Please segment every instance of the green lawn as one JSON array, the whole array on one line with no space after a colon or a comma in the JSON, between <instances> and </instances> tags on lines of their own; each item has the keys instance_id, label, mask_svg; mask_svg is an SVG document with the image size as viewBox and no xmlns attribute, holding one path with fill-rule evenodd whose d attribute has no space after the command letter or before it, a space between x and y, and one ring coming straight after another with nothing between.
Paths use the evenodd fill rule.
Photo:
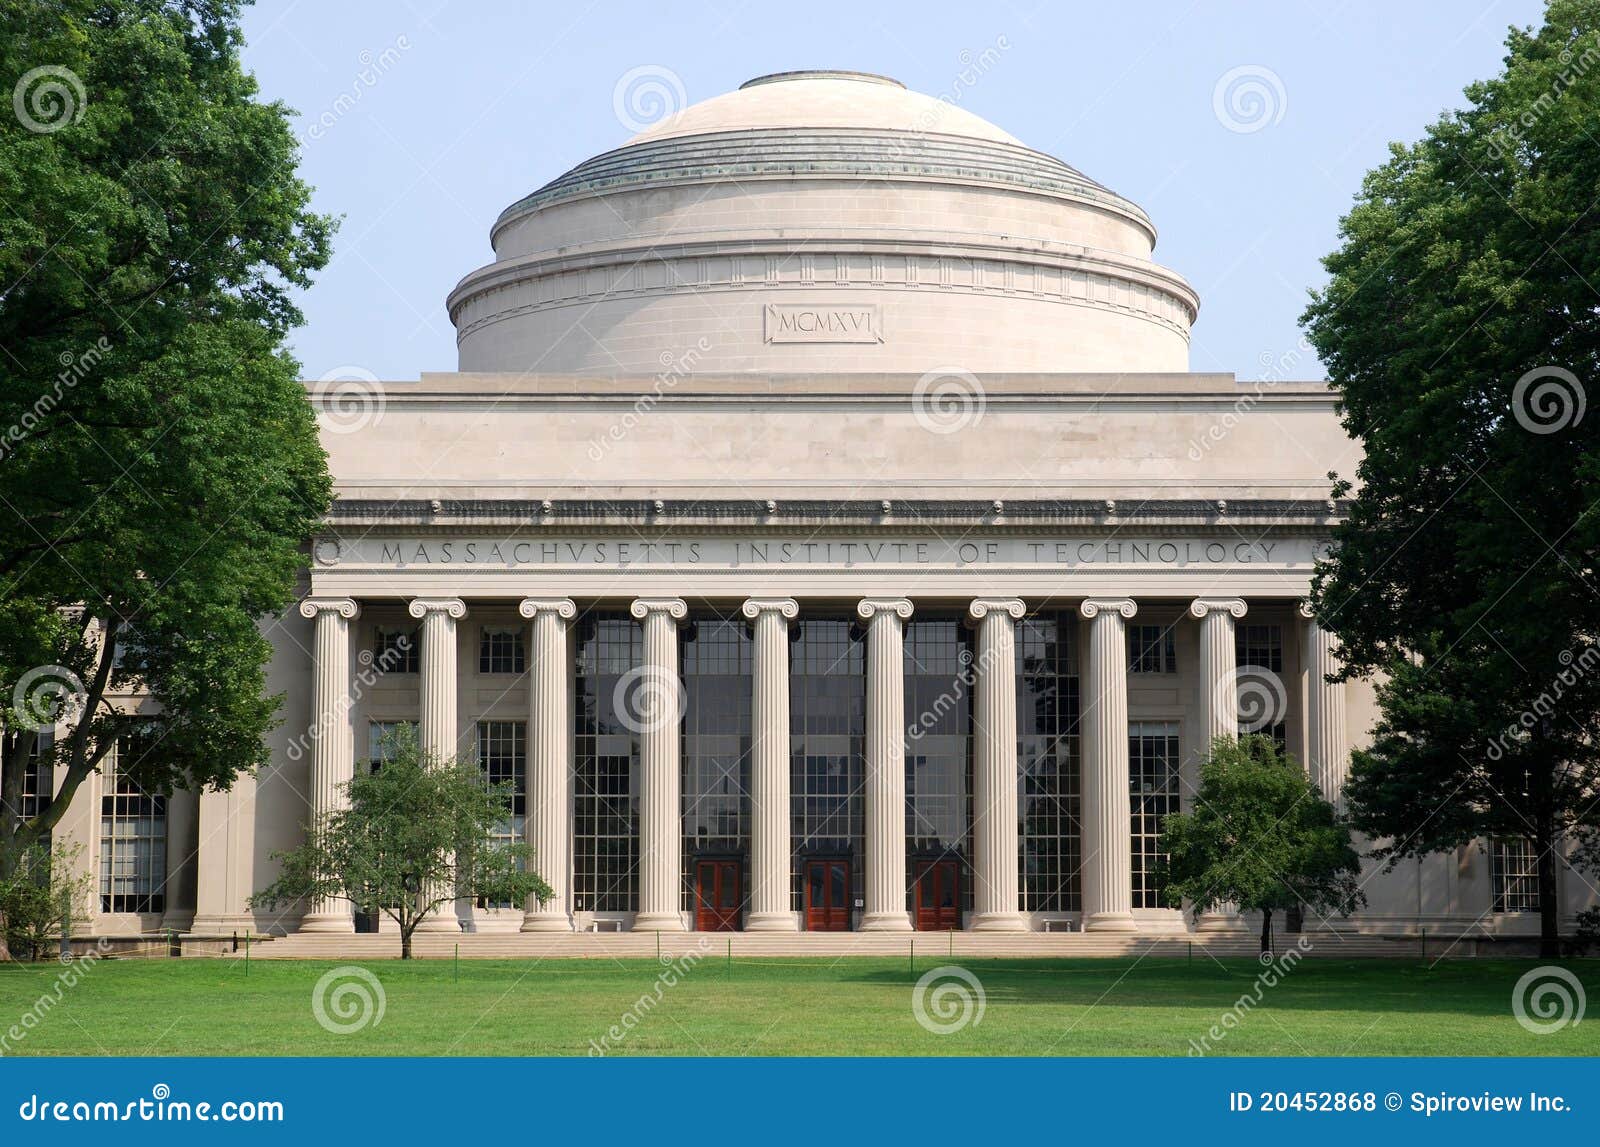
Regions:
<instances>
[{"instance_id":1,"label":"green lawn","mask_svg":"<svg viewBox=\"0 0 1600 1147\"><path fill-rule=\"evenodd\" d=\"M19 1039L0 1046L4 1054L306 1055L583 1055L594 1040L611 1054L1183 1055L1244 996L1254 1000L1261 968L1249 960L956 960L979 979L986 1002L981 1020L949 1035L920 1027L912 1009L913 983L944 961L918 959L914 976L905 961L854 958L781 961L705 959L655 996L663 967L650 960L463 961L457 974L451 962L368 961L386 996L382 1022L344 1036L326 1031L312 1014L312 988L336 964L256 960L249 965L208 959L100 961ZM1542 1037L1523 1030L1510 1011L1513 987L1532 962L1464 961L1438 963L1315 960L1293 967L1209 1049L1223 1055L1600 1055L1600 1017ZM0 966L0 1037L47 992L54 999L58 965ZM1591 997L1600 991L1600 961L1569 962Z\"/></svg>"}]
</instances>

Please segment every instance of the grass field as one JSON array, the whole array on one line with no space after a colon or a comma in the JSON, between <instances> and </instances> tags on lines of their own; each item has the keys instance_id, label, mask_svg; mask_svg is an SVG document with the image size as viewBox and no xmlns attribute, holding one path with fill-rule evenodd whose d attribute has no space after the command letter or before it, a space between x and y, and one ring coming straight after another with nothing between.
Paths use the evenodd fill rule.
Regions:
<instances>
[{"instance_id":1,"label":"grass field","mask_svg":"<svg viewBox=\"0 0 1600 1147\"><path fill-rule=\"evenodd\" d=\"M256 960L249 965L210 959L99 961L56 997L60 967L52 964L0 966L0 1053L19 1055L578 1055L604 1053L638 1055L1186 1055L1195 1043L1221 1055L1600 1055L1600 1021L1583 1022L1544 1036L1526 1032L1511 1013L1512 988L1533 963L1503 961L1409 962L1308 960L1286 972L1274 987L1260 985L1261 968L1250 960L958 960L982 985L983 1013L948 1035L924 1029L913 1013L914 984L942 962L855 959L704 961L662 984L664 966L648 960L472 961L368 961L385 998L381 1020L346 1035L326 1031L312 1012L313 988L337 964ZM1600 961L1567 963L1592 996L1600 987ZM35 1020L7 1032L27 1013Z\"/></svg>"}]
</instances>

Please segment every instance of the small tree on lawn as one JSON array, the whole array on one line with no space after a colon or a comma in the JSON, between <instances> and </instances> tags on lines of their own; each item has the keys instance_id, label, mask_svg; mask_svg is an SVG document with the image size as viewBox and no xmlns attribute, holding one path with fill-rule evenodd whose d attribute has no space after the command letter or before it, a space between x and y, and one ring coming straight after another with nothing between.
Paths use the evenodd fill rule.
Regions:
<instances>
[{"instance_id":1,"label":"small tree on lawn","mask_svg":"<svg viewBox=\"0 0 1600 1147\"><path fill-rule=\"evenodd\" d=\"M1200 772L1200 784L1193 811L1166 817L1161 844L1167 858L1159 876L1169 897L1190 900L1197 915L1221 902L1236 902L1240 908L1262 912L1261 951L1272 951L1272 912L1297 907L1320 914L1345 914L1365 901L1358 885L1360 866L1348 825L1294 761L1268 736L1247 736L1240 739L1218 738Z\"/></svg>"},{"instance_id":2,"label":"small tree on lawn","mask_svg":"<svg viewBox=\"0 0 1600 1147\"><path fill-rule=\"evenodd\" d=\"M43 953L59 945L63 933L70 934L73 922L86 917L93 890L92 876L81 868L82 845L57 844L52 851L41 842L27 848L4 876L0 876L0 935L14 958L40 959Z\"/></svg>"},{"instance_id":3,"label":"small tree on lawn","mask_svg":"<svg viewBox=\"0 0 1600 1147\"><path fill-rule=\"evenodd\" d=\"M553 891L531 867L532 849L524 843L507 844L493 840L493 833L511 817L511 786L486 784L482 770L469 763L436 760L421 752L408 729L387 740L380 768L347 784L348 806L328 813L307 827L307 841L297 849L274 855L283 863L279 878L252 898L252 903L273 907L282 901L344 898L360 909L382 911L400 926L402 959L411 959L413 934L423 917L462 896L522 904L531 896L543 902Z\"/></svg>"}]
</instances>

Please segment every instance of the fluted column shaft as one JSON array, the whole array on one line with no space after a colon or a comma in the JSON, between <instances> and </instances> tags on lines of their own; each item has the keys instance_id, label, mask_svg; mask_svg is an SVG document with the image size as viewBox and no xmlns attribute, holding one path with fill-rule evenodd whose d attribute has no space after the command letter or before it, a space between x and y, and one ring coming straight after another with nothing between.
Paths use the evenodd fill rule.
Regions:
<instances>
[{"instance_id":1,"label":"fluted column shaft","mask_svg":"<svg viewBox=\"0 0 1600 1147\"><path fill-rule=\"evenodd\" d=\"M798 604L790 599L748 600L742 606L743 615L754 622L752 708L751 791L751 901L744 928L749 931L797 931L799 922L791 904L792 839L791 832L789 646L788 622L798 616Z\"/></svg>"},{"instance_id":2,"label":"fluted column shaft","mask_svg":"<svg viewBox=\"0 0 1600 1147\"><path fill-rule=\"evenodd\" d=\"M1090 621L1087 664L1088 694L1084 697L1080 725L1083 758L1082 775L1082 911L1085 930L1132 931L1136 928L1131 912L1131 814L1129 796L1126 621L1137 614L1135 602L1125 599L1093 599L1082 602L1079 612Z\"/></svg>"},{"instance_id":3,"label":"fluted column shaft","mask_svg":"<svg viewBox=\"0 0 1600 1147\"><path fill-rule=\"evenodd\" d=\"M1211 742L1218 737L1238 737L1238 673L1235 634L1235 622L1246 615L1246 603L1238 599L1196 599L1189 607L1190 614L1199 620L1200 705L1205 742L1202 748L1202 756L1208 755Z\"/></svg>"},{"instance_id":4,"label":"fluted column shaft","mask_svg":"<svg viewBox=\"0 0 1600 1147\"><path fill-rule=\"evenodd\" d=\"M865 771L866 891L862 931L909 931L911 927L907 904L905 818L905 742L903 626L913 613L912 603L904 599L860 601L857 615L868 623Z\"/></svg>"},{"instance_id":5,"label":"fluted column shaft","mask_svg":"<svg viewBox=\"0 0 1600 1147\"><path fill-rule=\"evenodd\" d=\"M346 789L354 774L354 740L350 717L349 622L359 614L357 604L351 599L307 599L300 602L301 615L314 620L312 721L310 742L309 809L311 824L318 825L347 801ZM321 898L310 903L299 927L302 932L353 932L353 905L340 898Z\"/></svg>"},{"instance_id":6,"label":"fluted column shaft","mask_svg":"<svg viewBox=\"0 0 1600 1147\"><path fill-rule=\"evenodd\" d=\"M995 600L981 599L971 602L968 613L979 629L973 724L974 768L973 834L975 871L974 912L968 927L980 931L1025 931L1018 893L1018 783L1015 624L1025 613L1024 603L1016 599Z\"/></svg>"},{"instance_id":7,"label":"fluted column shaft","mask_svg":"<svg viewBox=\"0 0 1600 1147\"><path fill-rule=\"evenodd\" d=\"M1237 738L1239 731L1239 698L1236 641L1236 622L1247 614L1246 602L1235 598L1197 599L1189 605L1189 614L1199 620L1199 679L1202 743L1198 748L1197 761L1209 759L1212 744L1218 737ZM1235 902L1225 901L1200 914L1196 925L1199 931L1239 931L1246 927Z\"/></svg>"},{"instance_id":8,"label":"fluted column shaft","mask_svg":"<svg viewBox=\"0 0 1600 1147\"><path fill-rule=\"evenodd\" d=\"M1342 808L1344 787L1349 773L1349 748L1346 721L1345 686L1343 682L1331 682L1327 679L1341 671L1343 665L1335 652L1336 636L1319 625L1308 605L1301 604L1300 613L1304 623L1302 647L1308 681L1307 706L1308 773L1327 800Z\"/></svg>"},{"instance_id":9,"label":"fluted column shaft","mask_svg":"<svg viewBox=\"0 0 1600 1147\"><path fill-rule=\"evenodd\" d=\"M678 668L678 623L687 615L686 603L678 599L635 600L629 609L643 628L643 659L638 671L636 722L641 739L640 900L634 930L684 931L680 902L682 881L680 726L685 698Z\"/></svg>"},{"instance_id":10,"label":"fluted column shaft","mask_svg":"<svg viewBox=\"0 0 1600 1147\"><path fill-rule=\"evenodd\" d=\"M458 722L457 680L458 658L456 622L466 615L465 604L459 599L414 599L409 606L411 617L421 620L419 747L430 763L441 764L454 761L457 754ZM422 931L451 932L461 930L457 913L447 903L423 918L418 927ZM437 900L443 891L431 887L420 894L430 901Z\"/></svg>"},{"instance_id":11,"label":"fluted column shaft","mask_svg":"<svg viewBox=\"0 0 1600 1147\"><path fill-rule=\"evenodd\" d=\"M531 898L526 905L522 932L571 931L570 845L572 834L570 798L570 756L568 623L577 615L574 603L567 599L524 599L518 607L523 617L532 619L529 670L528 806L527 839L533 851L533 867L551 888L552 896L543 903Z\"/></svg>"}]
</instances>

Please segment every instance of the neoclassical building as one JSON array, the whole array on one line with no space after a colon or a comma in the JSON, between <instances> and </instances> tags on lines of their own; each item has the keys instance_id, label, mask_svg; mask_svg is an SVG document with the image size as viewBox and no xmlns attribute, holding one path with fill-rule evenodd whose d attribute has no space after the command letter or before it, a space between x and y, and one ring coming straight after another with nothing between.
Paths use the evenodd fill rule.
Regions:
<instances>
[{"instance_id":1,"label":"neoclassical building","mask_svg":"<svg viewBox=\"0 0 1600 1147\"><path fill-rule=\"evenodd\" d=\"M461 370L397 383L346 376L309 383L338 489L295 609L265 623L276 646L271 685L286 697L270 768L222 793L130 793L108 766L60 828L83 842L101 885L99 932L353 931L370 923L342 902L268 915L246 905L275 862L402 722L434 753L472 758L518 793L506 837L528 839L556 898L533 906L458 903L428 922L435 930L1230 930L1247 923L1223 911L1194 922L1155 882L1161 818L1191 801L1197 760L1213 737L1246 729L1279 737L1334 800L1375 710L1369 685L1331 683L1333 639L1303 609L1315 557L1341 513L1325 475L1357 461L1324 384L1188 372L1188 340L1200 300L1186 280L1153 260L1156 227L1137 205L957 106L869 74L806 71L764 77L678 113L512 203L489 231L495 257L449 293ZM1531 855L1507 840L1370 874L1367 909L1344 926L1372 931L1536 931Z\"/></svg>"}]
</instances>

